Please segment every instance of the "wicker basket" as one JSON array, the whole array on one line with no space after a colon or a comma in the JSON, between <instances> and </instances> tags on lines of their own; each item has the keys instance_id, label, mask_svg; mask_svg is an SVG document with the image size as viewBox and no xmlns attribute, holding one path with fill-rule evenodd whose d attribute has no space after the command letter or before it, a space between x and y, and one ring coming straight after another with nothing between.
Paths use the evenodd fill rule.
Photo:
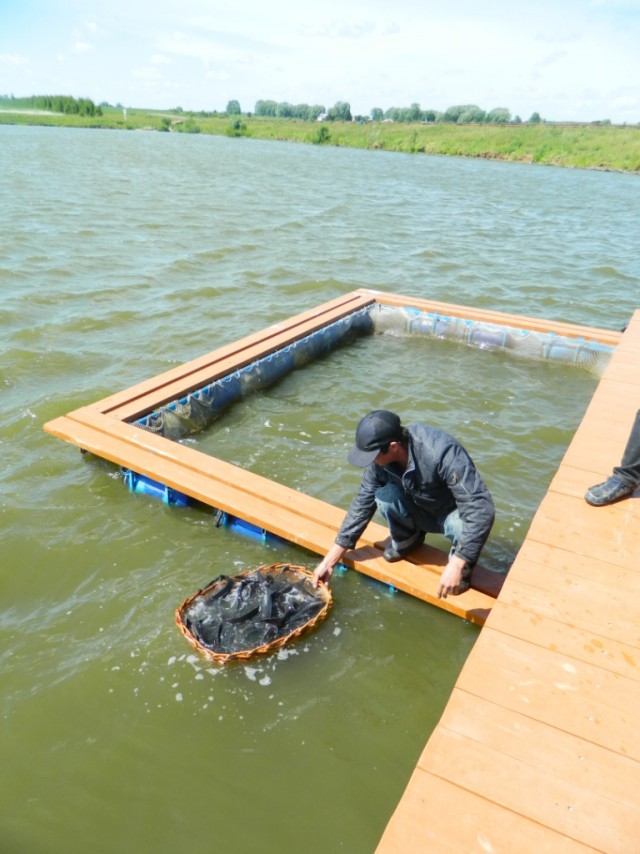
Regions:
<instances>
[{"instance_id":1,"label":"wicker basket","mask_svg":"<svg viewBox=\"0 0 640 854\"><path fill-rule=\"evenodd\" d=\"M332 603L331 593L327 585L321 584L317 587L318 596L323 602L321 609L309 620L289 633L256 647L227 653L217 652L201 643L192 633L185 623L184 615L197 598L211 593L219 586L224 583L223 579L217 579L185 600L175 613L176 624L188 642L209 659L221 664L233 661L241 661L273 652L312 630L325 618ZM288 569L296 574L301 579L312 579L312 573L307 567L281 563L261 566L254 570L248 570L235 576L234 579L240 579L256 572L266 575L270 573L274 575Z\"/></svg>"}]
</instances>

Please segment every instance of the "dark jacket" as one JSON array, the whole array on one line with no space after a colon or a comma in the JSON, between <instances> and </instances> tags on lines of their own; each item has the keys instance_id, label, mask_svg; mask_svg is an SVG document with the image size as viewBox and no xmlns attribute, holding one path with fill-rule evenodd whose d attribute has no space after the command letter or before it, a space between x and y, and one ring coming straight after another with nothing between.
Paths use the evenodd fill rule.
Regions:
<instances>
[{"instance_id":1,"label":"dark jacket","mask_svg":"<svg viewBox=\"0 0 640 854\"><path fill-rule=\"evenodd\" d=\"M436 517L446 516L457 507L463 526L463 532L454 553L472 565L476 562L494 521L495 509L490 493L480 477L469 454L455 438L438 428L419 423L407 427L409 457L406 469L403 474L395 463L385 468L372 463L365 469L359 490L352 502L336 538L337 543L346 548L353 548L376 511L375 493L381 487L391 482L398 484L420 509Z\"/></svg>"}]
</instances>

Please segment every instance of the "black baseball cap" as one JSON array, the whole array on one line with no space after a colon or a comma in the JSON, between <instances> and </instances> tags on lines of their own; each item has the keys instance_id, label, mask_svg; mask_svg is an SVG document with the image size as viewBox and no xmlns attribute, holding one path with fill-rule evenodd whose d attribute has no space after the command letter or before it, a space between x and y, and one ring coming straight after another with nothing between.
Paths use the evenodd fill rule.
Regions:
<instances>
[{"instance_id":1,"label":"black baseball cap","mask_svg":"<svg viewBox=\"0 0 640 854\"><path fill-rule=\"evenodd\" d=\"M392 412L385 410L375 410L363 417L357 426L354 446L348 455L348 460L352 465L364 468L373 462L382 448L394 441L399 441L402 437L402 428L399 416Z\"/></svg>"}]
</instances>

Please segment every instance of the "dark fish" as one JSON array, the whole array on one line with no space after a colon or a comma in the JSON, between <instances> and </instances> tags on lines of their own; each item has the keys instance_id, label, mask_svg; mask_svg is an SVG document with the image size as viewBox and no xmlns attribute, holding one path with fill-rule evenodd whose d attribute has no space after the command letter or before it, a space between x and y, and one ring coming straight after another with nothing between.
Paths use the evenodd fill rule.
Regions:
<instances>
[{"instance_id":1,"label":"dark fish","mask_svg":"<svg viewBox=\"0 0 640 854\"><path fill-rule=\"evenodd\" d=\"M234 585L234 579L223 575L221 575L216 581L222 581L223 582L216 590L212 592L208 598L208 601L211 602L223 597L231 590Z\"/></svg>"},{"instance_id":2,"label":"dark fish","mask_svg":"<svg viewBox=\"0 0 640 854\"><path fill-rule=\"evenodd\" d=\"M222 622L217 622L219 623L196 624L196 632L195 632L197 639L205 645L215 650L220 649L220 641L222 629Z\"/></svg>"},{"instance_id":3,"label":"dark fish","mask_svg":"<svg viewBox=\"0 0 640 854\"><path fill-rule=\"evenodd\" d=\"M278 629L282 628L285 624L287 619L287 615L280 617L271 617L259 619L255 622L269 626L274 626Z\"/></svg>"},{"instance_id":4,"label":"dark fish","mask_svg":"<svg viewBox=\"0 0 640 854\"><path fill-rule=\"evenodd\" d=\"M194 637L205 646L217 652L230 653L253 649L291 633L312 619L322 609L324 602L307 579L302 579L289 565L274 573L262 573L255 571L234 577L220 575L212 584L214 589L199 599L185 615L185 625Z\"/></svg>"},{"instance_id":5,"label":"dark fish","mask_svg":"<svg viewBox=\"0 0 640 854\"><path fill-rule=\"evenodd\" d=\"M310 603L303 608L292 613L292 614L288 623L288 630L292 630L302 625L314 617L322 609L322 603L318 601Z\"/></svg>"},{"instance_id":6,"label":"dark fish","mask_svg":"<svg viewBox=\"0 0 640 854\"><path fill-rule=\"evenodd\" d=\"M255 616L259 613L259 606L255 606L241 613L234 617L228 619L228 623L235 624L245 622Z\"/></svg>"},{"instance_id":7,"label":"dark fish","mask_svg":"<svg viewBox=\"0 0 640 854\"><path fill-rule=\"evenodd\" d=\"M275 590L272 594L272 599L276 602L283 598L286 594L290 592L293 588L292 584L288 584L285 586Z\"/></svg>"}]
</instances>

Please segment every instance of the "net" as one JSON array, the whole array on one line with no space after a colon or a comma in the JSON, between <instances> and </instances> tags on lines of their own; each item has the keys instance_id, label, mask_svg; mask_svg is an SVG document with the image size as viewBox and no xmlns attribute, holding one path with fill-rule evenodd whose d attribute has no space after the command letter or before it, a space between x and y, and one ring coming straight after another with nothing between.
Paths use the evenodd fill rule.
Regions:
<instances>
[{"instance_id":1,"label":"net","mask_svg":"<svg viewBox=\"0 0 640 854\"><path fill-rule=\"evenodd\" d=\"M221 663L233 660L241 660L274 651L311 630L325 617L331 604L331 593L325 585L313 588L311 572L304 567L287 564L272 564L231 576L221 575L184 602L176 611L176 623L189 642L208 658Z\"/></svg>"},{"instance_id":2,"label":"net","mask_svg":"<svg viewBox=\"0 0 640 854\"><path fill-rule=\"evenodd\" d=\"M326 355L335 349L371 332L372 328L369 308L364 308L350 314L302 338L200 388L135 421L135 426L170 439L179 440L208 427L230 406L247 395L271 385L290 372Z\"/></svg>"},{"instance_id":3,"label":"net","mask_svg":"<svg viewBox=\"0 0 640 854\"><path fill-rule=\"evenodd\" d=\"M583 368L601 376L614 347L596 341L562 336L552 333L512 328L498 324L442 315L413 308L375 304L358 310L292 343L175 400L133 422L137 427L173 440L179 440L207 428L231 405L249 394L273 384L289 372L329 353L337 347L350 342L362 335L375 334L426 336L449 340L482 350L501 351L519 358L554 361Z\"/></svg>"},{"instance_id":4,"label":"net","mask_svg":"<svg viewBox=\"0 0 640 854\"><path fill-rule=\"evenodd\" d=\"M377 304L371 313L375 334L426 336L449 340L481 350L502 351L519 358L553 361L582 368L601 375L613 351L613 347L596 341L562 336L551 332L542 332L514 328L494 323L448 316L411 308L401 308Z\"/></svg>"}]
</instances>

